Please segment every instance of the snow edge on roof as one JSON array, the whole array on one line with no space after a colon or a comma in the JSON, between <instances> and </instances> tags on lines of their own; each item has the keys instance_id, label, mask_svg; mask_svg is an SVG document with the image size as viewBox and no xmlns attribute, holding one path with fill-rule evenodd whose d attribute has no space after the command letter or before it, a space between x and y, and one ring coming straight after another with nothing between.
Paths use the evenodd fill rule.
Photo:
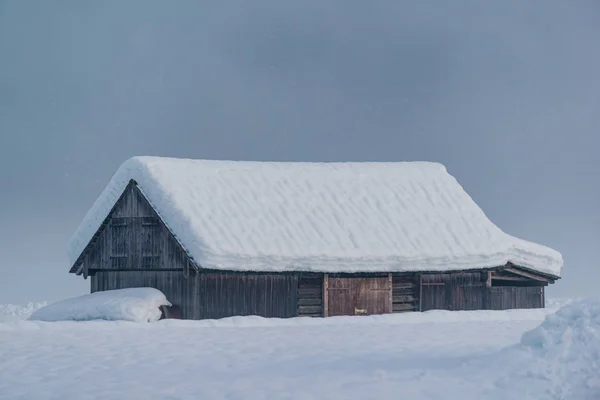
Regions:
<instances>
[{"instance_id":1,"label":"snow edge on roof","mask_svg":"<svg viewBox=\"0 0 600 400\"><path fill-rule=\"evenodd\" d=\"M281 272L286 271L337 272L383 272L463 270L492 268L510 263L560 278L563 262L562 255L554 249L514 237L502 232L507 238L506 243L484 255L471 255L467 258L429 257L426 261L399 256L387 257L325 257L320 255L317 263L313 257L257 256L246 256L242 254L226 255L214 253L206 246L196 240L192 243L184 243L181 239L192 227L188 220L186 226L169 226L169 220L178 217L172 196L165 192L158 179L154 179L147 164L164 160L186 161L185 159L145 156L137 156L129 159L121 165L101 194L87 213L70 241L68 254L71 265L75 264L93 236L99 228L131 180L137 181L139 188L161 217L163 221L188 252L203 268L224 270ZM454 177L448 173L444 165L434 162L406 162L430 167L449 176L460 186ZM301 163L287 162L282 164L288 165L345 164L349 163ZM265 164L257 161L227 161L227 163L251 164ZM362 164L400 164L390 163L363 162ZM159 208L156 203L163 203ZM350 263L353 267L348 269Z\"/></svg>"}]
</instances>

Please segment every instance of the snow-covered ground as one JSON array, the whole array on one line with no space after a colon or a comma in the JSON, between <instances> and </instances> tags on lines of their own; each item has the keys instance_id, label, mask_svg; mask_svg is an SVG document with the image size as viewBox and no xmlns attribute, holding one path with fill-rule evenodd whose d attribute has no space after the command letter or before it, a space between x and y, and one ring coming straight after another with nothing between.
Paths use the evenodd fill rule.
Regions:
<instances>
[{"instance_id":1,"label":"snow-covered ground","mask_svg":"<svg viewBox=\"0 0 600 400\"><path fill-rule=\"evenodd\" d=\"M157 399L545 399L600 399L600 384L594 378L594 363L599 360L600 302L568 305L538 327L554 309L487 312L435 312L366 317L342 317L323 319L268 320L250 317L211 321L164 321L145 323L109 321L61 322L13 321L0 323L0 399L117 399L130 398ZM523 337L523 333L537 328Z\"/></svg>"}]
</instances>

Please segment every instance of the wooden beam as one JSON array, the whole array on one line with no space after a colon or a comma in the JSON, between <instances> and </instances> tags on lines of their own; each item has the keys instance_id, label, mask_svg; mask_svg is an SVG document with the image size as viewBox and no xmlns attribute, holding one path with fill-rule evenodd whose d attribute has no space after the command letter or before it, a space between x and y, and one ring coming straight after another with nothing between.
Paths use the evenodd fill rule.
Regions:
<instances>
[{"instance_id":1,"label":"wooden beam","mask_svg":"<svg viewBox=\"0 0 600 400\"><path fill-rule=\"evenodd\" d=\"M411 295L399 295L391 297L393 298L392 303L412 303L415 301L415 297Z\"/></svg>"},{"instance_id":2,"label":"wooden beam","mask_svg":"<svg viewBox=\"0 0 600 400\"><path fill-rule=\"evenodd\" d=\"M546 288L542 287L541 295L542 307L543 308L545 308L545 289Z\"/></svg>"},{"instance_id":3,"label":"wooden beam","mask_svg":"<svg viewBox=\"0 0 600 400\"><path fill-rule=\"evenodd\" d=\"M493 272L489 270L488 271L484 271L485 283L485 289L483 289L482 299L483 301L483 309L490 309L491 307L491 300L492 282L492 278Z\"/></svg>"},{"instance_id":4,"label":"wooden beam","mask_svg":"<svg viewBox=\"0 0 600 400\"><path fill-rule=\"evenodd\" d=\"M486 276L486 287L489 288L492 286L492 271L487 271Z\"/></svg>"},{"instance_id":5,"label":"wooden beam","mask_svg":"<svg viewBox=\"0 0 600 400\"><path fill-rule=\"evenodd\" d=\"M393 283L392 274L390 273L388 274L389 292L389 311L387 312L392 313L393 311Z\"/></svg>"},{"instance_id":6,"label":"wooden beam","mask_svg":"<svg viewBox=\"0 0 600 400\"><path fill-rule=\"evenodd\" d=\"M510 267L502 270L503 271L509 272L513 274L525 277L530 279L535 280L546 282L552 282L552 280L535 274L523 271L520 270L515 268Z\"/></svg>"},{"instance_id":7,"label":"wooden beam","mask_svg":"<svg viewBox=\"0 0 600 400\"><path fill-rule=\"evenodd\" d=\"M422 300L423 296L422 292L423 286L423 275L421 272L419 275L419 295L418 293L419 299L419 311L422 312Z\"/></svg>"},{"instance_id":8,"label":"wooden beam","mask_svg":"<svg viewBox=\"0 0 600 400\"><path fill-rule=\"evenodd\" d=\"M323 277L323 303L322 308L323 306L323 317L328 317L328 275L326 272Z\"/></svg>"},{"instance_id":9,"label":"wooden beam","mask_svg":"<svg viewBox=\"0 0 600 400\"><path fill-rule=\"evenodd\" d=\"M505 280L514 281L525 282L530 281L530 280L523 277L509 276L502 276L494 275L496 276L492 276L492 280Z\"/></svg>"},{"instance_id":10,"label":"wooden beam","mask_svg":"<svg viewBox=\"0 0 600 400\"><path fill-rule=\"evenodd\" d=\"M84 263L82 262L77 268L75 272L77 276L81 275L82 272L84 267Z\"/></svg>"}]
</instances>

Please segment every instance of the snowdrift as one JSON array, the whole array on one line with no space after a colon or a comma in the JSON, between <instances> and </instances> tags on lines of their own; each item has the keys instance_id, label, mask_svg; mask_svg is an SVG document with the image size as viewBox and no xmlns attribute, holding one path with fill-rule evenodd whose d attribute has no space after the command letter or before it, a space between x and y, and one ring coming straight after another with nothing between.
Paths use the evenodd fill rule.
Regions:
<instances>
[{"instance_id":1,"label":"snowdrift","mask_svg":"<svg viewBox=\"0 0 600 400\"><path fill-rule=\"evenodd\" d=\"M32 313L38 309L47 305L47 302L30 302L24 305L6 304L0 304L0 322L16 321L21 320L27 319Z\"/></svg>"},{"instance_id":2,"label":"snowdrift","mask_svg":"<svg viewBox=\"0 0 600 400\"><path fill-rule=\"evenodd\" d=\"M38 309L30 315L29 320L44 321L78 321L101 320L120 320L138 322L151 322L159 320L161 316L160 305L171 305L162 292L153 288L130 288L98 292L57 302Z\"/></svg>"},{"instance_id":3,"label":"snowdrift","mask_svg":"<svg viewBox=\"0 0 600 400\"><path fill-rule=\"evenodd\" d=\"M590 399L600 399L600 299L577 301L564 307L554 314L548 316L544 322L537 328L524 334L521 341L521 346L530 351L539 362L532 365L527 374L555 383L554 391L565 398Z\"/></svg>"},{"instance_id":4,"label":"snowdrift","mask_svg":"<svg viewBox=\"0 0 600 400\"><path fill-rule=\"evenodd\" d=\"M539 326L523 334L518 344L495 355L493 364L486 367L498 371L504 371L503 377L496 381L496 385L504 390L514 390L514 395L522 398L595 400L600 399L600 299L575 300L561 308L555 313L548 315ZM513 398L511 394L506 398Z\"/></svg>"}]
</instances>

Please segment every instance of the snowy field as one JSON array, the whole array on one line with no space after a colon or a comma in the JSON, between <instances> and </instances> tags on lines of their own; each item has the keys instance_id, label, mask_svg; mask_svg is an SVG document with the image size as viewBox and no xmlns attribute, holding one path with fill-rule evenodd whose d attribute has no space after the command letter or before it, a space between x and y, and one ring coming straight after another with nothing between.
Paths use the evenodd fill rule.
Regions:
<instances>
[{"instance_id":1,"label":"snowy field","mask_svg":"<svg viewBox=\"0 0 600 400\"><path fill-rule=\"evenodd\" d=\"M593 324L600 325L600 302L571 309L565 307L520 341L523 333L537 327L554 308L539 310L456 312L433 311L425 313L364 317L340 317L324 319L269 320L251 317L235 318L218 321L161 321L153 323L114 321L58 322L18 321L14 314L0 323L0 399L350 399L600 399L600 381L596 380L600 336ZM26 311L18 315L26 319Z\"/></svg>"}]
</instances>

